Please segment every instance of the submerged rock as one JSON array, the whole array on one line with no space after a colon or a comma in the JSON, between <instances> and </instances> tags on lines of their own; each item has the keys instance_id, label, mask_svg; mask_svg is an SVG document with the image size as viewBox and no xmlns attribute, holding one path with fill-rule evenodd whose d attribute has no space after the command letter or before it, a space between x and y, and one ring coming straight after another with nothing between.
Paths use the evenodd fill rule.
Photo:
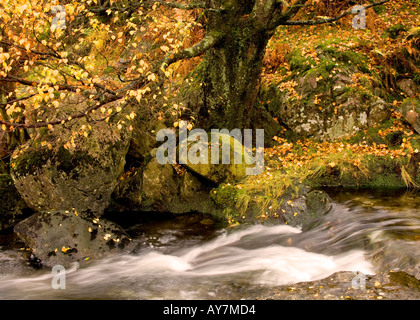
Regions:
<instances>
[{"instance_id":1,"label":"submerged rock","mask_svg":"<svg viewBox=\"0 0 420 320\"><path fill-rule=\"evenodd\" d=\"M92 259L99 259L111 253L129 252L134 248L134 244L127 234L116 224L107 220L98 218L90 219L84 218L78 215L77 211L72 210L70 211L46 211L37 213L22 221L15 226L14 231L31 250L33 255L41 261L42 265L49 267L56 265L68 266L73 262L81 262Z\"/></svg>"}]
</instances>

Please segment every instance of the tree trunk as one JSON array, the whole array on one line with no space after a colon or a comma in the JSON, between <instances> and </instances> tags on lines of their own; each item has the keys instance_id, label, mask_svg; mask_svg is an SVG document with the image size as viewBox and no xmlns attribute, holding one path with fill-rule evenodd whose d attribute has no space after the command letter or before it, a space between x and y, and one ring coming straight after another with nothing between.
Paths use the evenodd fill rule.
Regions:
<instances>
[{"instance_id":1,"label":"tree trunk","mask_svg":"<svg viewBox=\"0 0 420 320\"><path fill-rule=\"evenodd\" d=\"M201 115L205 120L205 129L216 128L226 128L230 130L235 129L254 128L253 121L255 104L260 85L263 60L267 43L272 34L268 30L261 28L248 18L252 8L253 1L249 1L250 5L247 6L247 1L241 1L241 4L223 13L210 13L207 34L216 33L224 34L222 40L205 54L205 65L203 89L204 93L204 106Z\"/></svg>"}]
</instances>

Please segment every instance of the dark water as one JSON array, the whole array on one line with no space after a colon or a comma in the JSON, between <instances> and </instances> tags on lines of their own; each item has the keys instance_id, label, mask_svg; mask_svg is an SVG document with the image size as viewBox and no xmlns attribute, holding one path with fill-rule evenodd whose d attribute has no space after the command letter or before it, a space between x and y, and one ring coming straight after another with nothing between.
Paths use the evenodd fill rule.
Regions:
<instances>
[{"instance_id":1,"label":"dark water","mask_svg":"<svg viewBox=\"0 0 420 320\"><path fill-rule=\"evenodd\" d=\"M51 283L54 275L47 269L34 270L27 267L18 250L4 247L0 251L0 299L254 299L261 289L286 284L322 279L338 271L359 271L365 274L374 274L381 271L403 269L420 276L420 195L415 193L395 191L373 192L327 190L336 203L330 213L307 226L295 228L287 225L267 226L258 225L224 229L207 218L199 216L185 216L176 218L169 216L128 219L125 223L133 225L127 231L134 237L139 249L132 255L119 255L80 266L75 264L66 271L66 289L53 290Z\"/></svg>"}]
</instances>

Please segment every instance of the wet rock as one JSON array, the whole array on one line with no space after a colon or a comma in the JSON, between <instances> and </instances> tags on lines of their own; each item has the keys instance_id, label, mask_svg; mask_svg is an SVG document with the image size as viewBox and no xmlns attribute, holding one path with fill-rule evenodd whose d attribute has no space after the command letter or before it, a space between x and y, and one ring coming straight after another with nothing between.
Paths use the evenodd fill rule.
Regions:
<instances>
[{"instance_id":1,"label":"wet rock","mask_svg":"<svg viewBox=\"0 0 420 320\"><path fill-rule=\"evenodd\" d=\"M15 187L12 178L7 174L0 174L0 231L13 227L17 223L29 215L31 211L23 200L18 192Z\"/></svg>"},{"instance_id":2,"label":"wet rock","mask_svg":"<svg viewBox=\"0 0 420 320\"><path fill-rule=\"evenodd\" d=\"M324 191L316 190L311 190L308 188L302 186L300 189L300 193L292 200L283 201L283 207L285 211L282 215L282 219L289 225L294 226L300 226L308 229L312 222L318 218L326 214L331 210L333 203L332 199Z\"/></svg>"},{"instance_id":3,"label":"wet rock","mask_svg":"<svg viewBox=\"0 0 420 320\"><path fill-rule=\"evenodd\" d=\"M291 285L287 285L274 288L270 292L266 292L260 295L259 299L292 300L392 300L416 300L420 299L420 281L404 272L400 271L396 272L385 272L374 275L365 275L355 272L338 272L326 278L317 281L303 282ZM355 287L351 286L354 282Z\"/></svg>"},{"instance_id":4,"label":"wet rock","mask_svg":"<svg viewBox=\"0 0 420 320\"><path fill-rule=\"evenodd\" d=\"M46 211L37 213L22 221L15 226L14 231L31 250L33 255L38 259L42 265L49 267L56 265L62 265L66 267L75 262L81 262L93 259L98 259L112 253L118 253L129 252L134 249L134 244L127 234L115 223L103 219L95 218L91 219L80 217L76 211L73 210L69 211Z\"/></svg>"},{"instance_id":5,"label":"wet rock","mask_svg":"<svg viewBox=\"0 0 420 320\"><path fill-rule=\"evenodd\" d=\"M130 211L145 212L168 212L177 214L181 214L195 212L206 214L210 214L219 210L215 204L210 200L209 191L213 185L209 186L209 181L188 170L179 167L175 171L175 167L170 164L160 164L156 158L156 154L157 148L150 151L150 157L149 161L142 164L139 168L135 168L125 173L122 179L112 195L112 202L107 212L117 211L118 212Z\"/></svg>"},{"instance_id":6,"label":"wet rock","mask_svg":"<svg viewBox=\"0 0 420 320\"><path fill-rule=\"evenodd\" d=\"M234 218L236 222L243 223L251 223L286 224L293 226L302 226L310 225L312 221L321 216L328 213L332 207L332 201L328 195L323 191L311 190L311 188L303 184L295 184L289 187L277 198L263 204L253 200L255 193L252 193L245 196L240 189L233 185L225 184L215 189L210 193L212 201L221 209L212 214L226 218ZM246 208L238 204L238 198L248 198ZM254 192L258 193L258 189Z\"/></svg>"}]
</instances>

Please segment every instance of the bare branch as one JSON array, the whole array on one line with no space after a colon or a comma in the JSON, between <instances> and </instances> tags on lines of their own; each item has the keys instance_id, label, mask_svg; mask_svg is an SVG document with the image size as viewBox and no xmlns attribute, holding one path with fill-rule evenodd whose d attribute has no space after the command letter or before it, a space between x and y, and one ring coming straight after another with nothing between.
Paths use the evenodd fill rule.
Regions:
<instances>
[{"instance_id":1,"label":"bare branch","mask_svg":"<svg viewBox=\"0 0 420 320\"><path fill-rule=\"evenodd\" d=\"M339 15L334 17L324 19L314 20L289 20L280 22L278 25L316 25L334 22L339 20L346 16L353 14L353 12L351 8L350 10L346 11ZM366 9L383 4L389 2L389 0L384 0L382 1L373 3L363 7Z\"/></svg>"}]
</instances>

